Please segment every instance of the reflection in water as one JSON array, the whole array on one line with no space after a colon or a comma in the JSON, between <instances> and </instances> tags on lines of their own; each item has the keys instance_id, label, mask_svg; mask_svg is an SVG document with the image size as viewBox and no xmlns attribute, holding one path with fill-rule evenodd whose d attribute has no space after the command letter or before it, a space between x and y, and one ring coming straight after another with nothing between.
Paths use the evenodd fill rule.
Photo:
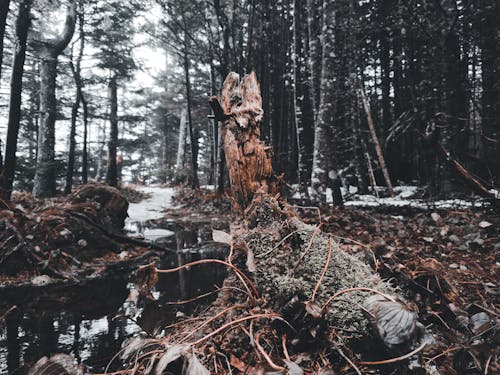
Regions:
<instances>
[{"instance_id":1,"label":"reflection in water","mask_svg":"<svg viewBox=\"0 0 500 375\"><path fill-rule=\"evenodd\" d=\"M134 287L128 283L128 275L116 275L114 279L89 281L83 286L67 288L37 289L29 287L22 290L0 290L0 312L15 304L19 307L7 317L4 323L0 323L0 374L26 374L28 368L41 357L57 353L72 354L78 362L86 365L91 372L103 372L110 360L120 349L122 343L125 339L142 330L151 334L160 332L162 328L173 322L178 311L189 313L195 312L211 300L207 298L185 305L172 305L168 303L185 300L213 290L216 285L220 285L225 275L225 269L219 265L211 264L204 264L170 274L161 274L155 293L158 297L157 301L141 299L136 303L126 298ZM177 225L174 245L178 250L177 254L161 257L160 268L171 268L189 262L205 258L223 258L227 250L222 246L205 242L211 238L211 229L209 225L192 229ZM111 364L110 371L116 370Z\"/></svg>"}]
</instances>

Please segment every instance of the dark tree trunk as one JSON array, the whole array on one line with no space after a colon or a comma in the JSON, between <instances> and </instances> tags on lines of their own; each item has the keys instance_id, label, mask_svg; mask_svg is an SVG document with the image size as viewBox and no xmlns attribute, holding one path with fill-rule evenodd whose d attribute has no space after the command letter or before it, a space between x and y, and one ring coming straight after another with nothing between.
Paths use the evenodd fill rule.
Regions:
<instances>
[{"instance_id":1,"label":"dark tree trunk","mask_svg":"<svg viewBox=\"0 0 500 375\"><path fill-rule=\"evenodd\" d=\"M22 83L26 50L27 36L31 21L30 16L30 11L33 0L25 0L20 3L16 23L15 31L16 39L10 85L10 96L6 147L5 152L5 158L0 176L0 199L6 200L10 200L13 183L16 167L16 155L21 111L22 91Z\"/></svg>"},{"instance_id":2,"label":"dark tree trunk","mask_svg":"<svg viewBox=\"0 0 500 375\"><path fill-rule=\"evenodd\" d=\"M83 137L82 162L82 183L85 184L88 182L88 105L84 95L83 96L83 92L81 97L83 110L83 122L84 126Z\"/></svg>"},{"instance_id":3,"label":"dark tree trunk","mask_svg":"<svg viewBox=\"0 0 500 375\"><path fill-rule=\"evenodd\" d=\"M6 23L7 16L9 11L10 0L2 0L2 2L0 2L0 79L1 77L2 70L3 56L3 45Z\"/></svg>"},{"instance_id":4,"label":"dark tree trunk","mask_svg":"<svg viewBox=\"0 0 500 375\"><path fill-rule=\"evenodd\" d=\"M72 189L74 172L76 141L75 143L76 129L76 124L78 115L78 111L83 100L81 73L81 62L83 57L83 53L85 41L83 11L83 6L80 6L79 19L79 36L80 40L79 51L76 64L73 64L72 55L71 58L70 65L76 87L75 100L72 106L71 117L71 122L69 140L69 151L66 175L65 194L70 194ZM86 125L85 123L84 138L85 150L86 148Z\"/></svg>"},{"instance_id":5,"label":"dark tree trunk","mask_svg":"<svg viewBox=\"0 0 500 375\"><path fill-rule=\"evenodd\" d=\"M309 13L307 21L309 38L309 60L311 80L311 102L313 106L314 117L316 118L318 112L320 100L321 62L322 51L321 34L322 20L324 16L322 8L323 6L323 0L307 0L307 2Z\"/></svg>"},{"instance_id":6,"label":"dark tree trunk","mask_svg":"<svg viewBox=\"0 0 500 375\"><path fill-rule=\"evenodd\" d=\"M308 196L307 186L310 180L312 163L313 134L314 115L311 100L312 97L310 87L310 72L307 51L306 47L307 37L306 19L307 15L304 2L299 0L294 0L294 20L293 49L294 53L292 54L294 73L294 100L293 105L296 128L296 132L298 155L298 176L299 184L302 195Z\"/></svg>"},{"instance_id":7,"label":"dark tree trunk","mask_svg":"<svg viewBox=\"0 0 500 375\"><path fill-rule=\"evenodd\" d=\"M187 105L188 127L189 134L191 142L190 141L191 161L191 170L192 168L191 184L192 188L199 188L199 183L197 173L198 168L197 155L197 146L198 138L196 138L193 131L192 110L192 100L191 87L189 67L189 61L187 40L187 36L185 34L184 38L185 40L183 62L185 79L186 93Z\"/></svg>"},{"instance_id":8,"label":"dark tree trunk","mask_svg":"<svg viewBox=\"0 0 500 375\"><path fill-rule=\"evenodd\" d=\"M44 50L41 52L40 73L40 109L41 115L38 133L36 173L34 181L33 194L37 197L51 197L55 195L56 189L56 181L55 183L56 172L54 156L55 138L56 102L55 90L56 88L57 63L57 57L53 56L49 50Z\"/></svg>"},{"instance_id":9,"label":"dark tree trunk","mask_svg":"<svg viewBox=\"0 0 500 375\"><path fill-rule=\"evenodd\" d=\"M110 115L109 119L110 123L110 129L108 145L107 167L106 178L106 183L116 188L118 175L117 166L117 156L118 134L118 122L117 109L118 105L117 94L117 79L114 75L110 80L108 84L110 101Z\"/></svg>"},{"instance_id":10,"label":"dark tree trunk","mask_svg":"<svg viewBox=\"0 0 500 375\"><path fill-rule=\"evenodd\" d=\"M55 141L55 126L57 106L56 96L55 92L56 88L56 81L58 57L63 51L71 40L75 29L76 17L76 9L75 0L68 5L68 12L62 34L53 39L48 40L38 41L41 46L39 49L40 63L40 107L41 117L39 125L37 152L37 160L36 171L34 181L33 194L37 197L51 197L55 195L56 191Z\"/></svg>"}]
</instances>

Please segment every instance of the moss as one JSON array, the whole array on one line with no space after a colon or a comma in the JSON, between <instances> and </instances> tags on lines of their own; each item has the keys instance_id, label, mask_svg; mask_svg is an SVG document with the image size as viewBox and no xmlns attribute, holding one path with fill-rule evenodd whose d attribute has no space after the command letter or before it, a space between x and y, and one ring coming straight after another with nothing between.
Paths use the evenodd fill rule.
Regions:
<instances>
[{"instance_id":1,"label":"moss","mask_svg":"<svg viewBox=\"0 0 500 375\"><path fill-rule=\"evenodd\" d=\"M306 224L295 218L290 218L287 231L279 230L277 225L272 229L255 228L246 234L243 239L247 246L255 253L257 269L254 275L255 283L269 302L271 308L277 310L295 295L303 295L306 299L310 299L314 289L324 269L329 250L329 237L321 232L317 233L309 250L302 260L299 260L307 248L316 227ZM396 291L372 271L370 267L359 259L347 253L341 249L337 242L332 239L332 253L329 265L316 296L316 301L321 305L339 290L356 287L369 287L387 293L392 294ZM356 291L343 295L331 303L327 311L326 318L331 325L354 333L352 338L358 338L367 334L367 323L361 307L369 292ZM296 232L290 239L291 246L283 243L277 246L282 237L295 231Z\"/></svg>"}]
</instances>

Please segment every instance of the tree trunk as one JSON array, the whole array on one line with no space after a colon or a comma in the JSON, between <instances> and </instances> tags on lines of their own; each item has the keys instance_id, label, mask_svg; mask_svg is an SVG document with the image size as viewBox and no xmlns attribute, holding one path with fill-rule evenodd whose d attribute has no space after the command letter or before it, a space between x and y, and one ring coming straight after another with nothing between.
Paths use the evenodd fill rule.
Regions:
<instances>
[{"instance_id":1,"label":"tree trunk","mask_svg":"<svg viewBox=\"0 0 500 375\"><path fill-rule=\"evenodd\" d=\"M316 119L313 158L313 164L311 178L311 184L313 192L313 198L322 202L326 202L326 189L329 184L329 179L336 180L337 176L331 158L334 139L328 139L329 131L334 129L335 114L334 101L335 103L334 90L334 62L335 58L334 51L335 46L334 39L334 28L333 23L335 19L335 5L333 0L326 0L323 6L323 21L322 40L323 44L322 59L320 101L318 115ZM341 197L340 190L337 185L333 194L337 202L341 203Z\"/></svg>"},{"instance_id":2,"label":"tree trunk","mask_svg":"<svg viewBox=\"0 0 500 375\"><path fill-rule=\"evenodd\" d=\"M108 146L106 181L110 186L116 187L118 182L117 159L118 130L118 120L117 109L118 105L117 92L117 79L114 75L110 80L108 84L110 101L110 128Z\"/></svg>"},{"instance_id":3,"label":"tree trunk","mask_svg":"<svg viewBox=\"0 0 500 375\"><path fill-rule=\"evenodd\" d=\"M70 194L72 189L74 172L75 154L75 149L76 145L75 141L76 131L76 122L80 105L83 101L83 96L81 74L81 63L83 56L85 38L83 12L83 6L80 2L79 23L79 35L80 41L78 57L75 65L72 60L72 56L71 55L70 66L72 72L76 87L75 100L72 106L71 117L71 121L69 141L69 151L66 176L65 194ZM86 150L86 124L84 124L84 146Z\"/></svg>"},{"instance_id":4,"label":"tree trunk","mask_svg":"<svg viewBox=\"0 0 500 375\"><path fill-rule=\"evenodd\" d=\"M16 167L16 156L19 127L21 112L22 90L22 83L26 50L27 36L31 21L30 16L30 12L32 0L23 0L19 6L15 29L16 40L14 52L14 57L11 76L10 87L9 113L8 118L7 139L5 151L5 158L0 176L0 199L5 200L10 200L13 183Z\"/></svg>"},{"instance_id":5,"label":"tree trunk","mask_svg":"<svg viewBox=\"0 0 500 375\"><path fill-rule=\"evenodd\" d=\"M367 121L370 132L371 138L375 148L380 167L382 171L386 185L387 185L388 192L391 197L394 196L393 186L385 163L385 159L375 130L373 121L369 102L365 94L363 87L361 85L360 89L363 105L367 117Z\"/></svg>"},{"instance_id":6,"label":"tree trunk","mask_svg":"<svg viewBox=\"0 0 500 375\"><path fill-rule=\"evenodd\" d=\"M38 148L36 171L34 181L33 194L37 197L51 197L55 195L56 191L55 141L55 127L57 104L55 92L56 88L57 64L58 57L63 51L71 40L75 29L76 17L76 9L75 0L68 5L68 12L62 34L53 39L40 41L39 55L41 59L40 66L40 105L41 117L39 125L37 150Z\"/></svg>"},{"instance_id":7,"label":"tree trunk","mask_svg":"<svg viewBox=\"0 0 500 375\"><path fill-rule=\"evenodd\" d=\"M0 78L1 78L2 68L3 58L4 38L6 23L7 16L9 11L10 0L3 0L0 4Z\"/></svg>"},{"instance_id":8,"label":"tree trunk","mask_svg":"<svg viewBox=\"0 0 500 375\"><path fill-rule=\"evenodd\" d=\"M198 175L197 174L198 170L197 151L197 145L198 139L194 137L193 129L192 112L192 100L191 87L189 67L189 62L187 41L187 37L188 36L184 35L184 67L185 79L186 93L187 105L188 127L190 139L191 163L192 176L191 177L191 186L194 190L199 187Z\"/></svg>"},{"instance_id":9,"label":"tree trunk","mask_svg":"<svg viewBox=\"0 0 500 375\"><path fill-rule=\"evenodd\" d=\"M298 0L294 0L293 45L292 61L294 74L293 90L294 94L293 100L294 118L296 126L296 138L298 154L297 164L299 185L302 197L308 197L308 192L307 185L310 180L311 172L313 139L312 134L314 119L312 108L310 86L310 72L308 64L308 58L305 43L307 34L304 25L306 24L304 18L306 12L303 2Z\"/></svg>"},{"instance_id":10,"label":"tree trunk","mask_svg":"<svg viewBox=\"0 0 500 375\"><path fill-rule=\"evenodd\" d=\"M321 59L322 53L321 32L321 28L323 24L323 0L307 0L307 7L309 12L307 21L309 40L308 38L309 46L309 58L310 72L311 102L313 107L314 117L315 119L319 111L320 96L321 72Z\"/></svg>"},{"instance_id":11,"label":"tree trunk","mask_svg":"<svg viewBox=\"0 0 500 375\"><path fill-rule=\"evenodd\" d=\"M273 172L271 160L271 147L266 146L260 139L260 130L259 126L263 116L260 88L255 73L244 76L241 80L238 74L231 72L223 83L221 104L216 97L210 97L210 103L217 119L222 122L221 130L233 197L233 208L242 212L250 203L257 192L273 194L277 191L276 183L273 179Z\"/></svg>"},{"instance_id":12,"label":"tree trunk","mask_svg":"<svg viewBox=\"0 0 500 375\"><path fill-rule=\"evenodd\" d=\"M57 63L57 58L51 55L50 51L44 50L42 53L42 59L40 65L40 108L41 116L38 133L36 173L34 181L33 194L37 197L51 197L55 195L56 189L56 172L54 163L55 131L56 109L56 98L55 93L56 85Z\"/></svg>"},{"instance_id":13,"label":"tree trunk","mask_svg":"<svg viewBox=\"0 0 500 375\"><path fill-rule=\"evenodd\" d=\"M185 176L185 158L186 136L186 110L183 108L180 117L178 142L176 162L175 171L175 178L179 181L184 180Z\"/></svg>"},{"instance_id":14,"label":"tree trunk","mask_svg":"<svg viewBox=\"0 0 500 375\"><path fill-rule=\"evenodd\" d=\"M81 100L82 100L83 114L83 123L84 127L83 136L82 163L82 183L87 185L88 181L88 104L82 91Z\"/></svg>"}]
</instances>

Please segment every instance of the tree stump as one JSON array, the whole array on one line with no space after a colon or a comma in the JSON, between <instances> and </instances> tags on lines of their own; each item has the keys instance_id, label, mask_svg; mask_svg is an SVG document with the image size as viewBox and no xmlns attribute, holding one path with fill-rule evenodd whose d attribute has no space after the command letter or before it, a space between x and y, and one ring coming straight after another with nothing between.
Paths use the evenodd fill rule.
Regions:
<instances>
[{"instance_id":1,"label":"tree stump","mask_svg":"<svg viewBox=\"0 0 500 375\"><path fill-rule=\"evenodd\" d=\"M223 84L221 101L212 96L209 101L216 117L222 124L224 147L234 201L233 209L244 216L232 223L230 235L214 230L214 241L228 244L232 248L226 261L206 259L169 270L159 270L152 264L141 268L137 274L139 289L147 292L155 283L159 272L174 272L203 262L224 263L229 271L217 298L208 309L195 318L178 321L162 338L136 338L124 345L122 359L126 367L145 373L152 370L157 374L172 371L181 363L182 374L222 374L233 373L262 374L272 371L297 374L327 371L331 364L343 361L343 365L357 368L343 350L351 354L349 344L356 340L371 338L371 346L385 347L390 354L405 352L415 348L423 334L415 312L408 308L390 284L384 281L362 260L345 252L329 234L321 232L321 227L304 224L284 199L279 197L271 163L271 150L259 138L259 125L263 115L260 91L255 74L245 75L241 81L236 73L230 73Z\"/></svg>"},{"instance_id":2,"label":"tree stump","mask_svg":"<svg viewBox=\"0 0 500 375\"><path fill-rule=\"evenodd\" d=\"M224 149L233 197L233 208L242 211L250 204L254 196L258 192L269 194L275 194L277 190L276 180L273 175L272 160L272 148L260 140L260 123L263 117L261 91L255 73L245 75L241 80L237 73L231 72L224 81L222 89L221 102L215 97L210 97L209 102L214 111L216 118L222 123L221 128Z\"/></svg>"}]
</instances>

